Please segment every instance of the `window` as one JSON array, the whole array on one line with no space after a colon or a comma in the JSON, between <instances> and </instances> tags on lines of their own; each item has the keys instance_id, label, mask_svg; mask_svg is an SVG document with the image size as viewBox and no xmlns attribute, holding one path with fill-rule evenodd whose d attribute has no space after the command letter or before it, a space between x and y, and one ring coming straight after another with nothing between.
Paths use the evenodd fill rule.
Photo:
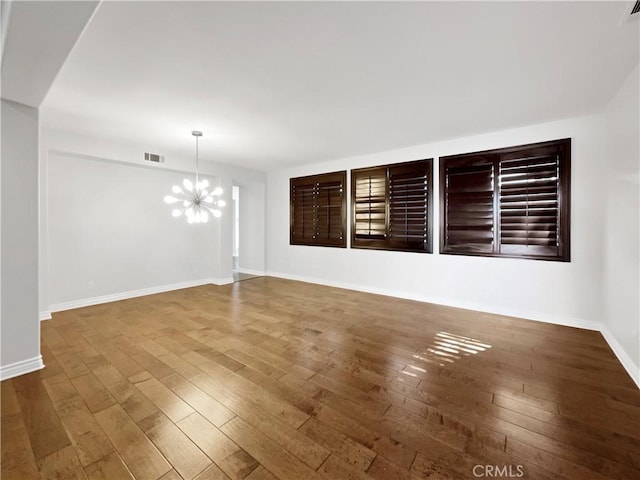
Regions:
<instances>
[{"instance_id":1,"label":"window","mask_svg":"<svg viewBox=\"0 0 640 480\"><path fill-rule=\"evenodd\" d=\"M405 251L432 252L432 200L432 159L377 167L351 170L352 194L352 248L368 248Z\"/></svg>"},{"instance_id":2,"label":"window","mask_svg":"<svg viewBox=\"0 0 640 480\"><path fill-rule=\"evenodd\" d=\"M346 198L345 194L346 176L346 171L290 179L290 245L308 245L346 247Z\"/></svg>"},{"instance_id":3,"label":"window","mask_svg":"<svg viewBox=\"0 0 640 480\"><path fill-rule=\"evenodd\" d=\"M570 261L570 139L547 142L440 158L440 201L441 205L440 232L441 236L440 253L488 256L495 256Z\"/></svg>"}]
</instances>

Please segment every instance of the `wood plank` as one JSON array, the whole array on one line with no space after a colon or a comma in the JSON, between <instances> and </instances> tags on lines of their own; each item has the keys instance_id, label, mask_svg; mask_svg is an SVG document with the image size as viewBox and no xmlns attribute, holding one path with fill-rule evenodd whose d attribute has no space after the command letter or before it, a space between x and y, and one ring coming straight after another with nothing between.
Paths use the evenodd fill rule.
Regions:
<instances>
[{"instance_id":1,"label":"wood plank","mask_svg":"<svg viewBox=\"0 0 640 480\"><path fill-rule=\"evenodd\" d=\"M7 480L27 480L39 478L38 469L27 431L20 413L9 415L2 416L2 423L0 431L1 454L0 471L0 478Z\"/></svg>"},{"instance_id":2,"label":"wood plank","mask_svg":"<svg viewBox=\"0 0 640 480\"><path fill-rule=\"evenodd\" d=\"M182 480L182 477L174 470L170 470L169 472L161 477L160 480Z\"/></svg>"},{"instance_id":3,"label":"wood plank","mask_svg":"<svg viewBox=\"0 0 640 480\"><path fill-rule=\"evenodd\" d=\"M295 480L303 478L313 480L317 480L321 478L317 473L270 439L237 416L220 429L225 434L245 450L262 465L283 480Z\"/></svg>"},{"instance_id":4,"label":"wood plank","mask_svg":"<svg viewBox=\"0 0 640 480\"><path fill-rule=\"evenodd\" d=\"M360 469L351 464L345 462L340 458L332 454L322 465L318 470L318 473L324 478L328 480L340 479L351 480L371 480L371 477Z\"/></svg>"},{"instance_id":5,"label":"wood plank","mask_svg":"<svg viewBox=\"0 0 640 480\"><path fill-rule=\"evenodd\" d=\"M88 479L89 480L134 480L134 478L119 455L115 452L86 467L85 468L85 473Z\"/></svg>"},{"instance_id":6,"label":"wood plank","mask_svg":"<svg viewBox=\"0 0 640 480\"><path fill-rule=\"evenodd\" d=\"M81 480L86 480L86 476L74 449L72 446L67 446L38 460L38 468L40 472L40 477L42 480L49 479Z\"/></svg>"},{"instance_id":7,"label":"wood plank","mask_svg":"<svg viewBox=\"0 0 640 480\"><path fill-rule=\"evenodd\" d=\"M40 378L37 372L12 379L13 384L21 411L25 427L28 434L32 450L36 460L40 459L66 447L71 443Z\"/></svg>"},{"instance_id":8,"label":"wood plank","mask_svg":"<svg viewBox=\"0 0 640 480\"><path fill-rule=\"evenodd\" d=\"M99 380L133 420L137 422L159 411L150 400L131 384L128 381L112 364L94 369L94 373Z\"/></svg>"},{"instance_id":9,"label":"wood plank","mask_svg":"<svg viewBox=\"0 0 640 480\"><path fill-rule=\"evenodd\" d=\"M268 411L281 420L296 428L303 424L309 417L309 415L267 391L238 375L230 372L204 357L196 353L191 353L183 357L207 373L210 379L215 379L218 389L223 389L231 396L235 395L246 398L262 408ZM197 386L200 376L192 379Z\"/></svg>"},{"instance_id":10,"label":"wood plank","mask_svg":"<svg viewBox=\"0 0 640 480\"><path fill-rule=\"evenodd\" d=\"M153 427L145 431L146 434L175 469L179 476L186 480L190 480L209 467L212 463L209 459L176 425L163 415L159 415L160 418L153 422Z\"/></svg>"},{"instance_id":11,"label":"wood plank","mask_svg":"<svg viewBox=\"0 0 640 480\"><path fill-rule=\"evenodd\" d=\"M1 383L0 400L0 417L12 415L21 414L19 403L14 389L11 380L8 380Z\"/></svg>"},{"instance_id":12,"label":"wood plank","mask_svg":"<svg viewBox=\"0 0 640 480\"><path fill-rule=\"evenodd\" d=\"M150 441L119 405L114 405L95 414L96 419L120 454L135 478L156 480L169 471L171 467Z\"/></svg>"},{"instance_id":13,"label":"wood plank","mask_svg":"<svg viewBox=\"0 0 640 480\"><path fill-rule=\"evenodd\" d=\"M86 404L89 410L93 413L104 409L116 403L116 401L113 397L92 372L72 379L71 380L75 388Z\"/></svg>"},{"instance_id":14,"label":"wood plank","mask_svg":"<svg viewBox=\"0 0 640 480\"><path fill-rule=\"evenodd\" d=\"M229 480L229 478L216 464L212 464L209 468L197 476L195 480ZM249 479L253 473L246 477L245 478Z\"/></svg>"},{"instance_id":15,"label":"wood plank","mask_svg":"<svg viewBox=\"0 0 640 480\"><path fill-rule=\"evenodd\" d=\"M193 408L215 426L219 427L234 417L234 413L216 400L180 376L174 374L163 379L163 383L179 396Z\"/></svg>"},{"instance_id":16,"label":"wood plank","mask_svg":"<svg viewBox=\"0 0 640 480\"><path fill-rule=\"evenodd\" d=\"M346 463L362 471L366 471L368 469L376 455L374 451L355 441L345 435L312 417L299 429L308 437L332 452L334 456Z\"/></svg>"},{"instance_id":17,"label":"wood plank","mask_svg":"<svg viewBox=\"0 0 640 480\"><path fill-rule=\"evenodd\" d=\"M64 371L69 378L72 378L89 373L89 370L78 354L74 353L65 353L55 354L54 355Z\"/></svg>"},{"instance_id":18,"label":"wood plank","mask_svg":"<svg viewBox=\"0 0 640 480\"><path fill-rule=\"evenodd\" d=\"M155 378L152 378L135 384L135 386L175 423L195 412L190 406Z\"/></svg>"},{"instance_id":19,"label":"wood plank","mask_svg":"<svg viewBox=\"0 0 640 480\"><path fill-rule=\"evenodd\" d=\"M245 480L277 480L279 479L260 464Z\"/></svg>"},{"instance_id":20,"label":"wood plank","mask_svg":"<svg viewBox=\"0 0 640 480\"><path fill-rule=\"evenodd\" d=\"M96 421L87 408L79 394L65 375L61 374L57 376L48 378L43 381L48 393L70 439L81 464L86 467L113 452L113 447Z\"/></svg>"},{"instance_id":21,"label":"wood plank","mask_svg":"<svg viewBox=\"0 0 640 480\"><path fill-rule=\"evenodd\" d=\"M210 423L197 412L182 420L177 423L178 427L212 460L233 480L242 480L252 471L256 468L258 464L255 459Z\"/></svg>"}]
</instances>

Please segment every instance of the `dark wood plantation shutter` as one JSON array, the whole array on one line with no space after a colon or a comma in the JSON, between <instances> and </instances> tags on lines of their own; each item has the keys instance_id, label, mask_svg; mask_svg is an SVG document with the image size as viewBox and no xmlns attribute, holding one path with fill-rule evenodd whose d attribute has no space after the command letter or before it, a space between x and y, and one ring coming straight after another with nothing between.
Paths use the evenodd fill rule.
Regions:
<instances>
[{"instance_id":1,"label":"dark wood plantation shutter","mask_svg":"<svg viewBox=\"0 0 640 480\"><path fill-rule=\"evenodd\" d=\"M500 229L500 253L504 255L569 261L570 257L570 139L566 139L510 149L500 155L499 213Z\"/></svg>"},{"instance_id":2,"label":"dark wood plantation shutter","mask_svg":"<svg viewBox=\"0 0 640 480\"><path fill-rule=\"evenodd\" d=\"M310 179L301 179L296 183L293 178L291 181L291 199L292 221L291 238L293 243L294 237L297 241L306 242L314 241L316 228L315 222L315 182Z\"/></svg>"},{"instance_id":3,"label":"dark wood plantation shutter","mask_svg":"<svg viewBox=\"0 0 640 480\"><path fill-rule=\"evenodd\" d=\"M424 252L431 252L431 209L432 159L377 167L352 170L352 247L357 248L369 248Z\"/></svg>"},{"instance_id":4,"label":"dark wood plantation shutter","mask_svg":"<svg viewBox=\"0 0 640 480\"><path fill-rule=\"evenodd\" d=\"M346 199L345 195L346 171L333 173L294 178L290 179L290 244L346 247Z\"/></svg>"},{"instance_id":5,"label":"dark wood plantation shutter","mask_svg":"<svg viewBox=\"0 0 640 480\"><path fill-rule=\"evenodd\" d=\"M531 158L506 160L500 160L500 252L530 255L545 255L558 256L560 221L559 196L560 191L559 180L559 155L553 154Z\"/></svg>"},{"instance_id":6,"label":"dark wood plantation shutter","mask_svg":"<svg viewBox=\"0 0 640 480\"><path fill-rule=\"evenodd\" d=\"M570 231L570 139L561 140L441 158L441 253L455 253L569 261Z\"/></svg>"},{"instance_id":7,"label":"dark wood plantation shutter","mask_svg":"<svg viewBox=\"0 0 640 480\"><path fill-rule=\"evenodd\" d=\"M441 175L441 191L446 192L442 204L444 208L444 214L441 220L444 226L443 253L454 253L458 252L473 253L493 253L494 235L494 165L492 161L481 159L452 161L446 164Z\"/></svg>"},{"instance_id":8,"label":"dark wood plantation shutter","mask_svg":"<svg viewBox=\"0 0 640 480\"><path fill-rule=\"evenodd\" d=\"M316 188L316 216L317 220L316 229L317 238L321 241L334 242L339 245L347 237L343 223L343 204L345 196L344 188L345 178L339 175L335 178L319 179Z\"/></svg>"},{"instance_id":9,"label":"dark wood plantation shutter","mask_svg":"<svg viewBox=\"0 0 640 480\"><path fill-rule=\"evenodd\" d=\"M363 245L382 246L386 237L386 223L387 219L386 212L387 204L386 200L387 182L387 172L385 168L375 168L352 171L352 185L354 228L354 240Z\"/></svg>"},{"instance_id":10,"label":"dark wood plantation shutter","mask_svg":"<svg viewBox=\"0 0 640 480\"><path fill-rule=\"evenodd\" d=\"M390 246L402 249L428 251L429 226L430 190L429 180L431 176L431 162L422 161L389 168L389 224L388 233Z\"/></svg>"}]
</instances>

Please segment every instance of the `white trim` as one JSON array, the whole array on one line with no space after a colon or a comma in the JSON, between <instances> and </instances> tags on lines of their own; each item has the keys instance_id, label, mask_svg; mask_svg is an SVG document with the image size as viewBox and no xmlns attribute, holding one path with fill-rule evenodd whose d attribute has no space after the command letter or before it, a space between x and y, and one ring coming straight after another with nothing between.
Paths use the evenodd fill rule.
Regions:
<instances>
[{"instance_id":1,"label":"white trim","mask_svg":"<svg viewBox=\"0 0 640 480\"><path fill-rule=\"evenodd\" d=\"M8 365L0 366L0 381L3 381L12 378L35 371L42 369L44 365L41 354L37 356L26 360L12 363Z\"/></svg>"},{"instance_id":2,"label":"white trim","mask_svg":"<svg viewBox=\"0 0 640 480\"><path fill-rule=\"evenodd\" d=\"M239 273L242 273L252 275L261 276L265 276L267 272L263 271L250 269L237 268L233 270Z\"/></svg>"},{"instance_id":3,"label":"white trim","mask_svg":"<svg viewBox=\"0 0 640 480\"><path fill-rule=\"evenodd\" d=\"M50 312L57 312L117 301L143 296L181 289L194 287L208 284L223 285L233 283L233 278L216 279L212 278L202 279L165 285L124 292L89 298L54 304L50 306Z\"/></svg>"},{"instance_id":4,"label":"white trim","mask_svg":"<svg viewBox=\"0 0 640 480\"><path fill-rule=\"evenodd\" d=\"M607 327L603 325L600 330L602 335L622 365L635 383L640 389L640 368L634 362Z\"/></svg>"},{"instance_id":5,"label":"white trim","mask_svg":"<svg viewBox=\"0 0 640 480\"><path fill-rule=\"evenodd\" d=\"M50 310L47 310L39 312L39 320L42 321L49 320L52 318Z\"/></svg>"},{"instance_id":6,"label":"white trim","mask_svg":"<svg viewBox=\"0 0 640 480\"><path fill-rule=\"evenodd\" d=\"M597 331L601 331L601 323L568 316L562 317L550 314L512 309L497 308L491 305L465 302L458 302L454 300L442 298L391 290L368 287L359 285L301 276L269 271L266 275L282 278L346 289L411 300L489 313L554 324Z\"/></svg>"}]
</instances>

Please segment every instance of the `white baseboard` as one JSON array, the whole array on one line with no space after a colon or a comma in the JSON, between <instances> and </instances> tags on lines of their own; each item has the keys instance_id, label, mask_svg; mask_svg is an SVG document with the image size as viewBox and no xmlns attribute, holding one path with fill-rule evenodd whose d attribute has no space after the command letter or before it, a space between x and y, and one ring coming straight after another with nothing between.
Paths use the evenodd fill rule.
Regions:
<instances>
[{"instance_id":1,"label":"white baseboard","mask_svg":"<svg viewBox=\"0 0 640 480\"><path fill-rule=\"evenodd\" d=\"M39 312L39 319L40 321L49 320L53 317L51 317L51 312L50 310L47 310Z\"/></svg>"},{"instance_id":2,"label":"white baseboard","mask_svg":"<svg viewBox=\"0 0 640 480\"><path fill-rule=\"evenodd\" d=\"M453 307L519 318L553 324L598 331L601 329L601 323L567 316L560 316L523 310L496 307L492 305L457 301L424 295L392 290L376 288L303 276L293 275L269 271L266 275L282 278L346 289L375 294Z\"/></svg>"},{"instance_id":3,"label":"white baseboard","mask_svg":"<svg viewBox=\"0 0 640 480\"><path fill-rule=\"evenodd\" d=\"M212 278L207 278L198 280L177 283L147 288L88 298L54 304L50 306L50 312L58 312L95 305L160 293L209 284L222 285L233 283L233 278L227 278L220 279Z\"/></svg>"},{"instance_id":4,"label":"white baseboard","mask_svg":"<svg viewBox=\"0 0 640 480\"><path fill-rule=\"evenodd\" d=\"M618 359L637 386L640 388L640 369L626 352L610 331L604 325L600 330L601 333Z\"/></svg>"},{"instance_id":5,"label":"white baseboard","mask_svg":"<svg viewBox=\"0 0 640 480\"><path fill-rule=\"evenodd\" d=\"M35 371L42 369L45 366L41 355L37 355L39 356L7 365L0 366L0 381L3 381L12 378Z\"/></svg>"},{"instance_id":6,"label":"white baseboard","mask_svg":"<svg viewBox=\"0 0 640 480\"><path fill-rule=\"evenodd\" d=\"M267 272L263 271L250 269L238 268L234 270L237 271L235 272L241 273L258 276L265 276Z\"/></svg>"}]
</instances>

